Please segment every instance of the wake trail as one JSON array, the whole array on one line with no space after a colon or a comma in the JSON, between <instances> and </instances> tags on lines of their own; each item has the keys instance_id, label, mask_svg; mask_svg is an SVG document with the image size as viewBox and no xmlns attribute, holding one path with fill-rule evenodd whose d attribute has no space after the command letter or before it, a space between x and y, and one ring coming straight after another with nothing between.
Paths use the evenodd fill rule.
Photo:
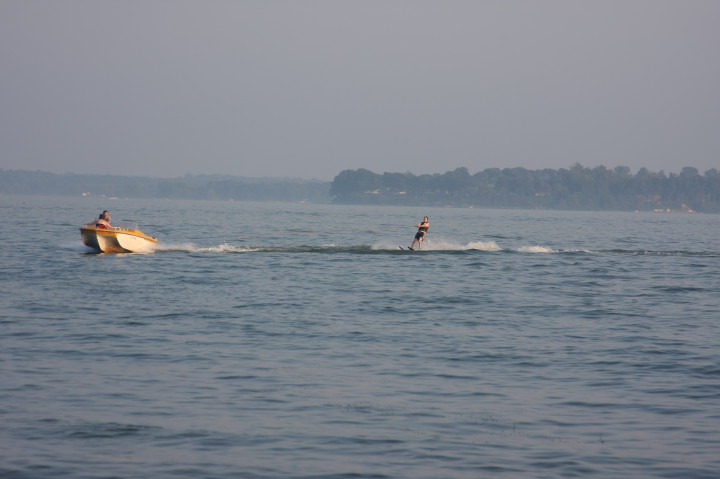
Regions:
<instances>
[{"instance_id":1,"label":"wake trail","mask_svg":"<svg viewBox=\"0 0 720 479\"><path fill-rule=\"evenodd\" d=\"M367 254L398 254L470 252L498 252L528 254L579 254L633 256L652 256L659 257L678 256L719 257L720 252L712 251L666 251L643 249L558 249L543 245L525 245L517 247L505 248L492 241L474 241L463 243L451 240L435 238L424 242L422 249L407 252L407 246L390 240L382 240L372 244L264 245L235 245L227 242L210 246L200 246L191 242L179 243L159 243L145 253L172 253L221 254L266 253L344 253ZM79 253L98 253L80 242L57 245L61 248ZM400 250L397 246L402 246L406 251Z\"/></svg>"},{"instance_id":2,"label":"wake trail","mask_svg":"<svg viewBox=\"0 0 720 479\"><path fill-rule=\"evenodd\" d=\"M198 246L193 243L160 243L155 247L155 251L160 252L215 253L351 253L388 253L395 254L404 252L397 247L402 246L408 254L407 247L388 240L383 240L370 244L352 244L348 245L336 244L306 245L234 245L226 242L218 245L206 247ZM422 249L417 249L410 253L427 252L496 252L545 253L554 253L559 252L546 246L526 246L515 249L504 249L494 241L474 241L462 244L451 240L437 239L425 242Z\"/></svg>"}]
</instances>

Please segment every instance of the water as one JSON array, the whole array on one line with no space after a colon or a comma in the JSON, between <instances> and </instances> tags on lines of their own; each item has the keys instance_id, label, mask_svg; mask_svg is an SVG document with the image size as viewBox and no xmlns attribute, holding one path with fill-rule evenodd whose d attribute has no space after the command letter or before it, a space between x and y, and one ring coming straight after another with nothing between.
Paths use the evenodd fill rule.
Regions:
<instances>
[{"instance_id":1,"label":"water","mask_svg":"<svg viewBox=\"0 0 720 479\"><path fill-rule=\"evenodd\" d=\"M0 202L2 257L0 264L0 476L12 478L401 478L553 477L716 478L720 469L720 332L720 215L644 214L122 200L1 196ZM158 250L151 254L93 255L80 242L78 227L104 209L109 209L115 223L124 218L138 221L143 231L160 239ZM415 224L426 214L432 223L424 252L401 252L412 240Z\"/></svg>"}]
</instances>

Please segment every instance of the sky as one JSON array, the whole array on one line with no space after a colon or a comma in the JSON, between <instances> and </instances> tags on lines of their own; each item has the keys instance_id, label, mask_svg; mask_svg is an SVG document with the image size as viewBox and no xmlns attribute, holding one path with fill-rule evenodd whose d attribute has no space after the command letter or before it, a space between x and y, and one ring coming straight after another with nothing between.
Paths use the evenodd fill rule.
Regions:
<instances>
[{"instance_id":1,"label":"sky","mask_svg":"<svg viewBox=\"0 0 720 479\"><path fill-rule=\"evenodd\" d=\"M720 165L720 0L193 0L0 0L0 168L70 173L163 177L207 174L332 180L341 170L365 168L375 172L443 173L464 166L471 174L488 168L560 169L574 165L641 168L669 173L690 165L702 172Z\"/></svg>"}]
</instances>

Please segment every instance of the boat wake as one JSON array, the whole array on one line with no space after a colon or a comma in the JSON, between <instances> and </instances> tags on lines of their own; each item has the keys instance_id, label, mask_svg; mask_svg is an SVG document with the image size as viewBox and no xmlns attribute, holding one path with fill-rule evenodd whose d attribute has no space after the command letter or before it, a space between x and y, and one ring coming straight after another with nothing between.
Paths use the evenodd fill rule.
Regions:
<instances>
[{"instance_id":1,"label":"boat wake","mask_svg":"<svg viewBox=\"0 0 720 479\"><path fill-rule=\"evenodd\" d=\"M336 244L284 246L258 245L236 245L225 243L216 246L204 247L198 246L193 243L180 243L176 244L160 243L154 248L156 252L220 253L345 253L368 254L402 254L442 252L471 252L475 251L490 252L513 251L523 253L556 253L557 251L545 246L528 246L515 249L505 249L501 247L494 241L476 241L463 244L445 240L435 240L426 242L421 250L409 251L407 247L403 246L404 250L399 248L397 244L386 241L381 241L371 244L340 245Z\"/></svg>"},{"instance_id":2,"label":"boat wake","mask_svg":"<svg viewBox=\"0 0 720 479\"><path fill-rule=\"evenodd\" d=\"M352 253L373 252L372 246L368 245L337 245L333 244L323 245L274 246L264 245L234 245L226 243L209 247L201 247L192 243L174 244L166 244L160 243L155 250L158 252L176 252L199 253L326 253L341 252Z\"/></svg>"},{"instance_id":3,"label":"boat wake","mask_svg":"<svg viewBox=\"0 0 720 479\"><path fill-rule=\"evenodd\" d=\"M597 253L639 256L687 256L710 257L720 257L720 252L704 251L689 251L685 250L667 251L639 250L610 249L612 250L602 250Z\"/></svg>"},{"instance_id":4,"label":"boat wake","mask_svg":"<svg viewBox=\"0 0 720 479\"><path fill-rule=\"evenodd\" d=\"M450 240L433 238L432 240L429 239L424 242L422 251L486 251L491 252L503 250L495 241L478 241L461 244Z\"/></svg>"},{"instance_id":5,"label":"boat wake","mask_svg":"<svg viewBox=\"0 0 720 479\"><path fill-rule=\"evenodd\" d=\"M476 241L463 244L447 240L426 241L422 250L408 251L405 244L402 251L397 244L385 240L371 244L342 245L336 244L310 245L235 245L227 243L205 247L190 243L158 243L150 250L142 253L171 253L175 252L200 254L251 253L307 253L330 254L336 253L357 254L413 254L452 253L497 252L527 254L593 254L633 256L677 256L720 257L720 252L696 251L665 251L617 249L593 250L556 249L543 245L533 245L510 248L503 248L494 241ZM61 248L84 254L99 254L95 250L79 242L60 245Z\"/></svg>"},{"instance_id":6,"label":"boat wake","mask_svg":"<svg viewBox=\"0 0 720 479\"><path fill-rule=\"evenodd\" d=\"M523 253L556 253L559 251L553 249L546 246L523 246L519 248L518 247L517 251Z\"/></svg>"}]
</instances>

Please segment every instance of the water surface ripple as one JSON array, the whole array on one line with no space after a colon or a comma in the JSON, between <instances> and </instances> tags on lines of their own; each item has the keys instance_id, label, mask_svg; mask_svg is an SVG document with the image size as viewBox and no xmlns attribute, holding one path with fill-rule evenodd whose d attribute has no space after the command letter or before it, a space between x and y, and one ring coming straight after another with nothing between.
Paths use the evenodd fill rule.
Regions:
<instances>
[{"instance_id":1,"label":"water surface ripple","mask_svg":"<svg viewBox=\"0 0 720 479\"><path fill-rule=\"evenodd\" d=\"M0 476L14 478L471 478L483 477L716 478L720 465L720 367L718 319L720 315L720 216L498 210L119 200L80 198L1 197L2 274L0 278ZM161 239L156 251L149 254L97 255L80 244L78 227L103 209L139 220L142 230ZM424 251L402 251L414 234L413 224L428 214L432 225Z\"/></svg>"}]
</instances>

